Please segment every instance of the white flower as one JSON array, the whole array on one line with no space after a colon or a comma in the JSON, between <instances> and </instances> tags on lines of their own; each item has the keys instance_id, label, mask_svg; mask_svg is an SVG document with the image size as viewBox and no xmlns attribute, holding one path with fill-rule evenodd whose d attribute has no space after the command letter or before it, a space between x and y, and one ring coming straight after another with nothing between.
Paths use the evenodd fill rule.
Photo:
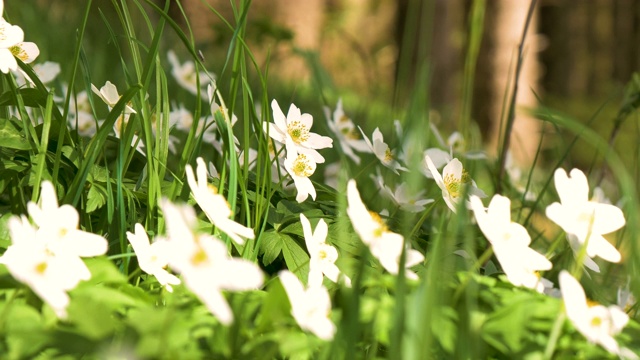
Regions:
<instances>
[{"instance_id":1,"label":"white flower","mask_svg":"<svg viewBox=\"0 0 640 360\"><path fill-rule=\"evenodd\" d=\"M169 242L161 239L151 244L147 234L144 228L140 223L135 224L135 233L127 232L127 237L132 246L137 258L140 269L149 274L154 276L161 285L166 287L167 291L172 292L172 285L176 285L180 284L180 280L174 275L165 270L171 255L171 248Z\"/></svg>"},{"instance_id":2,"label":"white flower","mask_svg":"<svg viewBox=\"0 0 640 360\"><path fill-rule=\"evenodd\" d=\"M185 284L205 305L223 325L229 325L233 320L233 314L221 291L223 290L234 291L250 290L259 288L263 282L263 273L257 265L249 261L230 257L224 243L219 239L211 235L199 234L194 231L197 220L192 207L175 205L165 199L160 204L167 226L168 240L171 244L171 254L168 259L170 267L181 274Z\"/></svg>"},{"instance_id":3,"label":"white flower","mask_svg":"<svg viewBox=\"0 0 640 360\"><path fill-rule=\"evenodd\" d=\"M266 133L268 127L269 136L276 141L285 145L288 157L294 157L298 154L303 154L313 160L314 163L323 163L325 160L316 149L331 148L333 140L331 138L313 133L310 130L313 123L313 119L311 115L306 113L302 114L299 108L292 104L289 109L287 116L285 116L275 99L271 103L273 114L274 123L264 124L264 130Z\"/></svg>"},{"instance_id":4,"label":"white flower","mask_svg":"<svg viewBox=\"0 0 640 360\"><path fill-rule=\"evenodd\" d=\"M279 273L279 277L289 299L291 306L291 313L298 324L302 329L310 331L319 338L325 340L329 340L333 338L336 328L329 317L331 312L331 303L329 294L326 288L321 286L310 287L306 289L297 277L289 271L285 270Z\"/></svg>"},{"instance_id":5,"label":"white flower","mask_svg":"<svg viewBox=\"0 0 640 360\"><path fill-rule=\"evenodd\" d=\"M46 84L54 80L61 71L60 64L55 62L47 61L46 62L33 65L32 68L35 73L40 81L44 84ZM24 72L21 70L15 74L18 74L17 80L18 85L23 85L28 82L31 86L35 86L33 80Z\"/></svg>"},{"instance_id":6,"label":"white flower","mask_svg":"<svg viewBox=\"0 0 640 360\"><path fill-rule=\"evenodd\" d=\"M15 279L27 285L45 302L49 304L59 318L67 318L66 309L70 300L66 292L75 288L80 281L90 279L91 275L83 261L78 257L70 253L53 251L49 246L47 234L36 230L29 223L25 216L9 218L8 225L11 233L12 243L0 259L0 262L4 264Z\"/></svg>"},{"instance_id":7,"label":"white flower","mask_svg":"<svg viewBox=\"0 0 640 360\"><path fill-rule=\"evenodd\" d=\"M107 104L110 110L115 106L121 97L118 92L117 87L108 80L103 87L98 90L95 85L91 84L92 91L99 96L101 100ZM136 113L137 112L128 105L125 106L124 114Z\"/></svg>"},{"instance_id":8,"label":"white flower","mask_svg":"<svg viewBox=\"0 0 640 360\"><path fill-rule=\"evenodd\" d=\"M50 182L44 181L41 187L40 206L31 202L27 204L28 210L37 227L33 227L25 216L10 218L9 222L12 244L2 256L1 261L16 279L26 284L47 303L52 307L58 317L65 318L69 298L66 292L76 287L80 281L90 279L91 274L80 257L103 255L107 250L107 241L100 236L82 231L78 229L79 216L75 208L69 205L58 206L55 190Z\"/></svg>"},{"instance_id":9,"label":"white flower","mask_svg":"<svg viewBox=\"0 0 640 360\"><path fill-rule=\"evenodd\" d=\"M425 160L430 171L436 183L441 190L443 198L448 207L454 212L456 212L456 207L460 200L464 192L463 186L471 186L468 190L469 195L475 195L482 198L486 197L485 193L476 186L475 181L472 180L467 172L463 168L462 163L456 158L452 159L443 169L442 177L433 162L429 156L425 156Z\"/></svg>"},{"instance_id":10,"label":"white flower","mask_svg":"<svg viewBox=\"0 0 640 360\"><path fill-rule=\"evenodd\" d=\"M297 192L296 200L300 203L306 200L309 195L315 200L316 196L316 192L312 182L309 178L315 171L316 167L316 163L305 155L304 154L290 155L288 154L286 159L284 161L284 166L287 172L291 175L298 193Z\"/></svg>"},{"instance_id":11,"label":"white flower","mask_svg":"<svg viewBox=\"0 0 640 360\"><path fill-rule=\"evenodd\" d=\"M449 152L443 150L438 148L431 148L424 151L424 159L421 170L424 175L428 178L434 178L434 176L429 168L429 167L425 158L429 157L433 163L435 168L438 169L449 163L453 159Z\"/></svg>"},{"instance_id":12,"label":"white flower","mask_svg":"<svg viewBox=\"0 0 640 360\"><path fill-rule=\"evenodd\" d=\"M198 90L197 77L199 77L201 87L210 83L214 75L210 73L203 71L196 74L196 69L194 61L189 60L181 64L173 50L168 50L167 55L168 59L172 67L171 73L179 85L193 94L197 96ZM203 97L207 95L202 92Z\"/></svg>"},{"instance_id":13,"label":"white flower","mask_svg":"<svg viewBox=\"0 0 640 360\"><path fill-rule=\"evenodd\" d=\"M480 198L476 196L471 196L470 203L479 227L492 246L495 254L509 281L516 286L523 286L543 292L545 287L537 274L538 271L548 270L552 268L551 262L544 256L529 247L531 240L529 235L523 226L511 221L510 200L506 197L495 194L486 212Z\"/></svg>"},{"instance_id":14,"label":"white flower","mask_svg":"<svg viewBox=\"0 0 640 360\"><path fill-rule=\"evenodd\" d=\"M354 150L361 152L370 153L371 151L365 140L362 139L353 122L350 118L345 115L342 105L342 100L340 99L337 104L332 116L330 109L326 107L324 109L325 114L328 121L328 125L331 131L338 137L339 143L344 154L352 159L356 164L360 164L360 158L355 154Z\"/></svg>"},{"instance_id":15,"label":"white flower","mask_svg":"<svg viewBox=\"0 0 640 360\"><path fill-rule=\"evenodd\" d=\"M369 247L373 256L378 259L384 268L391 274L398 274L400 257L403 249L404 240L402 235L390 232L378 214L368 211L361 199L354 179L348 181L347 192L347 198L348 202L347 213L356 232L364 243ZM418 251L410 249L407 245L405 267L408 268L424 261L424 256ZM407 269L405 272L406 276L412 279L418 279L417 275L413 272Z\"/></svg>"},{"instance_id":16,"label":"white flower","mask_svg":"<svg viewBox=\"0 0 640 360\"><path fill-rule=\"evenodd\" d=\"M398 175L398 170L403 171L408 171L408 169L400 165L394 157L393 153L390 149L388 145L384 141L383 136L379 128L376 128L373 133L371 141L368 139L361 128L359 128L362 134L367 145L374 154L380 161L383 165L392 170Z\"/></svg>"},{"instance_id":17,"label":"white flower","mask_svg":"<svg viewBox=\"0 0 640 360\"><path fill-rule=\"evenodd\" d=\"M62 252L72 254L81 257L88 257L101 255L107 252L108 242L101 236L87 232L78 229L79 223L79 216L77 211L73 206L66 204L59 207L54 187L52 183L48 181L44 181L41 185L40 206L32 202L27 203L27 207L29 214L38 227L38 231L47 235L47 245L53 252L58 253Z\"/></svg>"},{"instance_id":18,"label":"white flower","mask_svg":"<svg viewBox=\"0 0 640 360\"><path fill-rule=\"evenodd\" d=\"M338 252L334 247L326 243L326 238L328 234L328 227L324 219L320 219L316 227L315 232L312 232L311 225L309 221L304 214L300 214L300 220L302 225L305 241L310 257L308 281L308 286L313 287L322 286L323 275L332 281L337 283L340 272L335 263L338 257Z\"/></svg>"},{"instance_id":19,"label":"white flower","mask_svg":"<svg viewBox=\"0 0 640 360\"><path fill-rule=\"evenodd\" d=\"M24 37L24 32L19 26L10 24L3 19L0 19L0 69L3 73L7 73L11 70L15 71L18 69L18 65L13 53L12 48L23 41Z\"/></svg>"},{"instance_id":20,"label":"white flower","mask_svg":"<svg viewBox=\"0 0 640 360\"><path fill-rule=\"evenodd\" d=\"M567 316L577 330L591 342L602 345L608 352L618 355L623 355L627 357L634 356L628 349L621 349L614 338L616 334L620 333L629 321L628 315L617 306L589 305L584 290L578 281L566 271L564 269L559 275L559 282Z\"/></svg>"},{"instance_id":21,"label":"white flower","mask_svg":"<svg viewBox=\"0 0 640 360\"><path fill-rule=\"evenodd\" d=\"M255 236L253 229L244 226L236 222L230 218L234 215L225 197L217 192L217 189L212 185L208 184L207 177L207 168L203 159L199 157L196 161L197 163L197 181L191 166L187 165L185 169L188 183L192 192L194 198L207 217L218 229L226 234L237 243L241 245L245 243L243 238L253 239Z\"/></svg>"},{"instance_id":22,"label":"white flower","mask_svg":"<svg viewBox=\"0 0 640 360\"><path fill-rule=\"evenodd\" d=\"M403 210L414 213L422 212L427 204L434 202L435 200L423 198L424 190L414 194L410 194L408 187L408 184L403 182L395 188L395 192L388 186L384 185L384 193L398 206Z\"/></svg>"},{"instance_id":23,"label":"white flower","mask_svg":"<svg viewBox=\"0 0 640 360\"><path fill-rule=\"evenodd\" d=\"M557 169L554 174L555 185L562 203L555 202L546 208L546 216L560 226L566 233L570 234L569 239L575 252L587 244L586 253L589 258L597 256L612 263L621 261L621 255L616 248L607 241L602 235L618 230L625 224L625 219L621 210L613 205L589 201L588 195L589 187L587 179L583 172L577 169L571 170L569 178L563 169Z\"/></svg>"}]
</instances>

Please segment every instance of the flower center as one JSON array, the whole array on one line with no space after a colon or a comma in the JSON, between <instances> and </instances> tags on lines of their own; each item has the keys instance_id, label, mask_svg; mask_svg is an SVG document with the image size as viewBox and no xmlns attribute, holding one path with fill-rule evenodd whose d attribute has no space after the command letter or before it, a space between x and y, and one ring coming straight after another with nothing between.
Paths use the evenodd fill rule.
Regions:
<instances>
[{"instance_id":1,"label":"flower center","mask_svg":"<svg viewBox=\"0 0 640 360\"><path fill-rule=\"evenodd\" d=\"M208 257L205 251L200 247L198 247L198 249L193 255L190 260L193 265L196 266L200 266L207 262L208 261Z\"/></svg>"},{"instance_id":2,"label":"flower center","mask_svg":"<svg viewBox=\"0 0 640 360\"><path fill-rule=\"evenodd\" d=\"M300 121L293 121L287 125L287 131L292 139L296 144L300 144L308 140L309 136L309 129L304 126Z\"/></svg>"},{"instance_id":3,"label":"flower center","mask_svg":"<svg viewBox=\"0 0 640 360\"><path fill-rule=\"evenodd\" d=\"M378 225L379 226L375 229L374 229L373 233L375 237L381 237L384 233L388 231L388 228L379 215L380 214L370 211L369 212L369 213L371 217Z\"/></svg>"},{"instance_id":4,"label":"flower center","mask_svg":"<svg viewBox=\"0 0 640 360\"><path fill-rule=\"evenodd\" d=\"M591 318L591 325L595 327L598 327L602 325L603 321L604 320L600 317L596 317L598 316Z\"/></svg>"},{"instance_id":5,"label":"flower center","mask_svg":"<svg viewBox=\"0 0 640 360\"><path fill-rule=\"evenodd\" d=\"M457 178L452 174L449 174L445 176L443 180L448 193L452 198L456 198L460 196L461 186L461 180Z\"/></svg>"},{"instance_id":6,"label":"flower center","mask_svg":"<svg viewBox=\"0 0 640 360\"><path fill-rule=\"evenodd\" d=\"M28 54L20 46L16 45L15 45L11 47L10 46L10 50L13 55L18 58L22 61L24 62L28 60Z\"/></svg>"},{"instance_id":7,"label":"flower center","mask_svg":"<svg viewBox=\"0 0 640 360\"><path fill-rule=\"evenodd\" d=\"M390 149L388 147L385 151L384 161L386 162L390 162L393 161L393 155Z\"/></svg>"},{"instance_id":8,"label":"flower center","mask_svg":"<svg viewBox=\"0 0 640 360\"><path fill-rule=\"evenodd\" d=\"M308 177L312 175L314 171L310 164L308 158L303 154L299 154L295 160L292 167L293 172L297 176L304 177Z\"/></svg>"},{"instance_id":9,"label":"flower center","mask_svg":"<svg viewBox=\"0 0 640 360\"><path fill-rule=\"evenodd\" d=\"M321 249L318 253L318 258L319 256L320 260L322 260L326 259L328 257L327 252L323 249Z\"/></svg>"},{"instance_id":10,"label":"flower center","mask_svg":"<svg viewBox=\"0 0 640 360\"><path fill-rule=\"evenodd\" d=\"M41 262L35 266L35 271L39 274L44 274L48 266L49 265L45 262Z\"/></svg>"}]
</instances>

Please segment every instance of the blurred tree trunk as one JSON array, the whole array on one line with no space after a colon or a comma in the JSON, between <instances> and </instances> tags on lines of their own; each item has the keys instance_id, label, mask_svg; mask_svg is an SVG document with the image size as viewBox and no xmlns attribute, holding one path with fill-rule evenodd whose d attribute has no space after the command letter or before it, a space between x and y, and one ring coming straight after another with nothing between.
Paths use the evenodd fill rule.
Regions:
<instances>
[{"instance_id":1,"label":"blurred tree trunk","mask_svg":"<svg viewBox=\"0 0 640 360\"><path fill-rule=\"evenodd\" d=\"M484 36L479 56L475 85L474 108L475 117L488 144L490 153L496 154L501 133L507 117L508 105L513 87L517 57L517 52L529 7L530 1L495 0L487 2ZM541 41L537 34L536 17L535 13L525 40L524 53L524 60L519 78L518 92L516 99L516 115L511 140L510 150L519 165L528 166L534 158L540 135L541 123L527 114L526 109L537 106L537 100L532 90L539 93L538 83L540 72L537 58Z\"/></svg>"}]
</instances>

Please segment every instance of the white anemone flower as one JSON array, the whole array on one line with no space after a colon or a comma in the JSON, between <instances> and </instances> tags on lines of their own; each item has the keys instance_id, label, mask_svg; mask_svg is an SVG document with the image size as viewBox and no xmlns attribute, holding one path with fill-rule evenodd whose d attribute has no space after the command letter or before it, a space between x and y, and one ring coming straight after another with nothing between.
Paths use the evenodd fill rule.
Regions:
<instances>
[{"instance_id":1,"label":"white anemone flower","mask_svg":"<svg viewBox=\"0 0 640 360\"><path fill-rule=\"evenodd\" d=\"M574 251L578 251L586 245L586 253L589 258L597 256L607 261L616 263L621 260L621 253L601 235L610 233L619 229L625 224L625 219L621 210L614 205L604 204L588 200L589 188L588 181L584 173L577 169L571 170L569 178L564 169L557 169L554 174L555 185L562 203L555 202L546 208L546 216L556 223L569 235L569 239Z\"/></svg>"},{"instance_id":2,"label":"white anemone flower","mask_svg":"<svg viewBox=\"0 0 640 360\"><path fill-rule=\"evenodd\" d=\"M339 99L337 103L335 111L331 115L331 110L327 107L324 108L325 115L328 121L328 125L330 129L337 137L341 148L345 155L352 159L356 164L360 164L360 160L359 156L355 154L354 150L359 152L370 153L371 151L365 140L363 140L352 120L345 114L342 104L342 99Z\"/></svg>"},{"instance_id":3,"label":"white anemone flower","mask_svg":"<svg viewBox=\"0 0 640 360\"><path fill-rule=\"evenodd\" d=\"M82 260L72 253L61 251L56 251L50 247L49 238L50 234L36 230L28 221L25 216L9 218L8 225L13 243L8 248L0 259L0 263L4 264L15 279L27 285L46 303L52 308L57 316L63 319L67 317L66 309L70 301L67 291L74 289L80 281L90 279L91 274Z\"/></svg>"},{"instance_id":4,"label":"white anemone flower","mask_svg":"<svg viewBox=\"0 0 640 360\"><path fill-rule=\"evenodd\" d=\"M450 153L441 149L437 148L431 148L424 151L424 158L421 170L424 175L428 178L434 178L434 176L429 168L429 167L425 158L429 157L433 163L435 168L439 169L453 160L453 158Z\"/></svg>"},{"instance_id":5,"label":"white anemone flower","mask_svg":"<svg viewBox=\"0 0 640 360\"><path fill-rule=\"evenodd\" d=\"M165 240L160 239L151 244L147 234L144 228L140 223L135 224L135 233L127 232L126 235L136 255L140 269L146 273L154 276L161 285L165 287L171 293L173 290L171 285L177 285L181 283L179 279L174 275L170 273L165 269L168 264L168 260L171 255L171 248L169 243Z\"/></svg>"},{"instance_id":6,"label":"white anemone flower","mask_svg":"<svg viewBox=\"0 0 640 360\"><path fill-rule=\"evenodd\" d=\"M420 191L416 193L412 194L407 183L403 182L395 188L395 192L391 187L384 185L384 192L399 208L408 212L416 213L424 211L426 205L435 201L432 199L423 198L424 191Z\"/></svg>"},{"instance_id":7,"label":"white anemone flower","mask_svg":"<svg viewBox=\"0 0 640 360\"><path fill-rule=\"evenodd\" d=\"M75 208L69 205L58 206L55 190L50 181L44 181L41 186L40 207L31 201L27 205L28 210L37 227L30 224L25 216L10 218L9 222L12 244L3 255L1 261L16 279L26 284L48 304L52 307L58 317L65 318L69 298L66 292L76 287L80 281L90 279L91 274L81 258L101 255L107 252L107 241L102 236L78 230L79 216Z\"/></svg>"},{"instance_id":8,"label":"white anemone flower","mask_svg":"<svg viewBox=\"0 0 640 360\"><path fill-rule=\"evenodd\" d=\"M101 236L78 229L79 223L79 216L77 211L73 206L66 204L58 207L57 198L53 184L47 180L41 183L40 206L32 202L27 203L27 207L29 214L38 227L38 231L48 235L47 245L53 252L58 253L62 252L71 254L81 257L87 257L98 256L106 253L108 246L106 239Z\"/></svg>"},{"instance_id":9,"label":"white anemone flower","mask_svg":"<svg viewBox=\"0 0 640 360\"><path fill-rule=\"evenodd\" d=\"M24 33L21 27L7 23L4 19L0 19L0 70L5 74L9 72L9 70L17 71L18 65L12 49L24 40Z\"/></svg>"},{"instance_id":10,"label":"white anemone flower","mask_svg":"<svg viewBox=\"0 0 640 360\"><path fill-rule=\"evenodd\" d=\"M544 284L538 276L538 272L552 269L552 264L545 256L528 247L531 241L529 234L523 226L511 221L510 200L506 197L496 194L491 201L486 212L479 197L471 196L470 201L478 226L491 244L495 254L509 281L516 286L523 286L543 292L545 288Z\"/></svg>"},{"instance_id":11,"label":"white anemone flower","mask_svg":"<svg viewBox=\"0 0 640 360\"><path fill-rule=\"evenodd\" d=\"M338 257L338 253L336 248L326 243L326 238L328 234L328 227L324 219L320 219L316 227L315 232L312 232L311 225L309 221L304 214L300 214L300 219L303 230L305 241L310 257L308 281L308 286L313 287L322 286L323 275L332 281L337 283L340 272L335 263ZM346 278L347 283L351 282Z\"/></svg>"},{"instance_id":12,"label":"white anemone flower","mask_svg":"<svg viewBox=\"0 0 640 360\"><path fill-rule=\"evenodd\" d=\"M316 164L312 159L303 154L291 155L288 154L284 162L284 166L287 172L289 173L293 180L297 191L296 201L300 203L305 201L310 194L315 201L316 195L316 191L313 184L309 178L316 170Z\"/></svg>"},{"instance_id":13,"label":"white anemone flower","mask_svg":"<svg viewBox=\"0 0 640 360\"><path fill-rule=\"evenodd\" d=\"M207 217L218 229L226 234L238 244L244 245L244 238L253 239L255 235L253 230L236 222L232 219L233 213L225 197L217 192L217 188L207 182L207 167L203 159L199 157L196 161L197 163L197 180L191 166L187 165L185 169L188 183L192 192L194 198Z\"/></svg>"},{"instance_id":14,"label":"white anemone flower","mask_svg":"<svg viewBox=\"0 0 640 360\"><path fill-rule=\"evenodd\" d=\"M386 225L377 213L369 211L363 203L356 185L355 180L351 179L348 183L347 188L347 198L348 202L347 213L356 232L364 243L368 246L373 256L380 261L381 265L390 273L395 275L398 274L400 257L403 249L404 239L402 235L389 231ZM407 245L406 252L405 268L408 268L420 263L424 260L424 256L418 251L411 249ZM416 279L419 277L413 271L406 269L405 273L408 278Z\"/></svg>"},{"instance_id":15,"label":"white anemone flower","mask_svg":"<svg viewBox=\"0 0 640 360\"><path fill-rule=\"evenodd\" d=\"M399 174L398 171L408 171L408 169L400 165L400 163L396 160L392 151L389 147L384 141L383 136L379 128L375 129L372 135L372 139L370 140L367 138L363 130L359 128L362 134L367 145L374 154L380 161L384 166L392 170L397 174Z\"/></svg>"},{"instance_id":16,"label":"white anemone flower","mask_svg":"<svg viewBox=\"0 0 640 360\"><path fill-rule=\"evenodd\" d=\"M263 273L257 265L249 261L231 257L224 243L218 237L196 233L197 220L193 208L186 205L178 206L163 198L160 205L167 225L168 240L171 245L171 254L168 259L169 265L172 269L181 274L185 286L194 293L223 325L230 325L233 321L233 313L222 293L223 290L234 291L254 290L263 285Z\"/></svg>"},{"instance_id":17,"label":"white anemone flower","mask_svg":"<svg viewBox=\"0 0 640 360\"><path fill-rule=\"evenodd\" d=\"M95 85L91 84L92 92L99 96L101 100L107 104L110 110L115 106L120 99L121 95L119 95L117 88L114 84L108 81L99 90ZM127 104L124 111L125 114L136 113L136 111Z\"/></svg>"},{"instance_id":18,"label":"white anemone flower","mask_svg":"<svg viewBox=\"0 0 640 360\"><path fill-rule=\"evenodd\" d=\"M576 329L591 342L599 344L611 353L629 358L638 358L630 350L620 347L614 337L625 327L629 320L628 315L619 307L614 305L607 307L598 304L594 305L589 304L585 294L584 290L578 281L571 275L567 271L563 270L559 275L559 282L567 316Z\"/></svg>"},{"instance_id":19,"label":"white anemone flower","mask_svg":"<svg viewBox=\"0 0 640 360\"><path fill-rule=\"evenodd\" d=\"M211 82L211 78L215 78L213 74L203 71L196 73L196 67L194 62L190 60L185 61L182 65L173 50L168 50L167 55L168 59L172 67L171 73L178 84L192 94L197 95L199 88L198 89L197 77L199 77L200 87L203 87ZM204 98L207 95L203 92L200 92Z\"/></svg>"},{"instance_id":20,"label":"white anemone flower","mask_svg":"<svg viewBox=\"0 0 640 360\"><path fill-rule=\"evenodd\" d=\"M309 331L321 339L326 340L331 340L335 334L336 328L329 317L331 313L331 302L329 294L326 288L322 286L313 286L306 289L296 275L287 270L279 272L280 280L286 292L290 302L292 315L300 327L305 330Z\"/></svg>"},{"instance_id":21,"label":"white anemone flower","mask_svg":"<svg viewBox=\"0 0 640 360\"><path fill-rule=\"evenodd\" d=\"M448 207L455 213L457 204L459 203L464 192L463 186L470 186L468 190L468 195L475 195L482 198L487 196L481 189L477 188L476 182L472 180L469 175L464 169L462 163L456 158L452 159L443 169L441 176L432 160L429 156L425 156L425 160L430 171L439 188L441 189L443 198Z\"/></svg>"},{"instance_id":22,"label":"white anemone flower","mask_svg":"<svg viewBox=\"0 0 640 360\"><path fill-rule=\"evenodd\" d=\"M313 123L313 117L309 114L305 113L301 113L300 109L293 104L291 104L286 117L280 108L275 98L271 104L274 123L264 123L264 131L268 131L270 137L274 140L285 145L288 157L294 158L298 154L303 154L311 159L315 163L322 163L326 160L319 154L318 149L331 148L333 141L330 137L322 136L311 132L311 127Z\"/></svg>"}]
</instances>

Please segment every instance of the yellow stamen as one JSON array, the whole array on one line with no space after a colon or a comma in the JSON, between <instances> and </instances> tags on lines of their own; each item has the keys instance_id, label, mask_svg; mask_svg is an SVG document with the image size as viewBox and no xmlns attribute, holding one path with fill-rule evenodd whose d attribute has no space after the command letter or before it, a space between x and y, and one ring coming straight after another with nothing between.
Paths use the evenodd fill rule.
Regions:
<instances>
[{"instance_id":1,"label":"yellow stamen","mask_svg":"<svg viewBox=\"0 0 640 360\"><path fill-rule=\"evenodd\" d=\"M300 121L293 121L287 125L287 131L290 136L295 143L299 144L306 141L309 137L309 129L304 126Z\"/></svg>"},{"instance_id":2,"label":"yellow stamen","mask_svg":"<svg viewBox=\"0 0 640 360\"><path fill-rule=\"evenodd\" d=\"M293 164L292 169L295 175L303 177L308 177L312 175L314 171L310 164L308 158L303 154L299 154Z\"/></svg>"}]
</instances>

